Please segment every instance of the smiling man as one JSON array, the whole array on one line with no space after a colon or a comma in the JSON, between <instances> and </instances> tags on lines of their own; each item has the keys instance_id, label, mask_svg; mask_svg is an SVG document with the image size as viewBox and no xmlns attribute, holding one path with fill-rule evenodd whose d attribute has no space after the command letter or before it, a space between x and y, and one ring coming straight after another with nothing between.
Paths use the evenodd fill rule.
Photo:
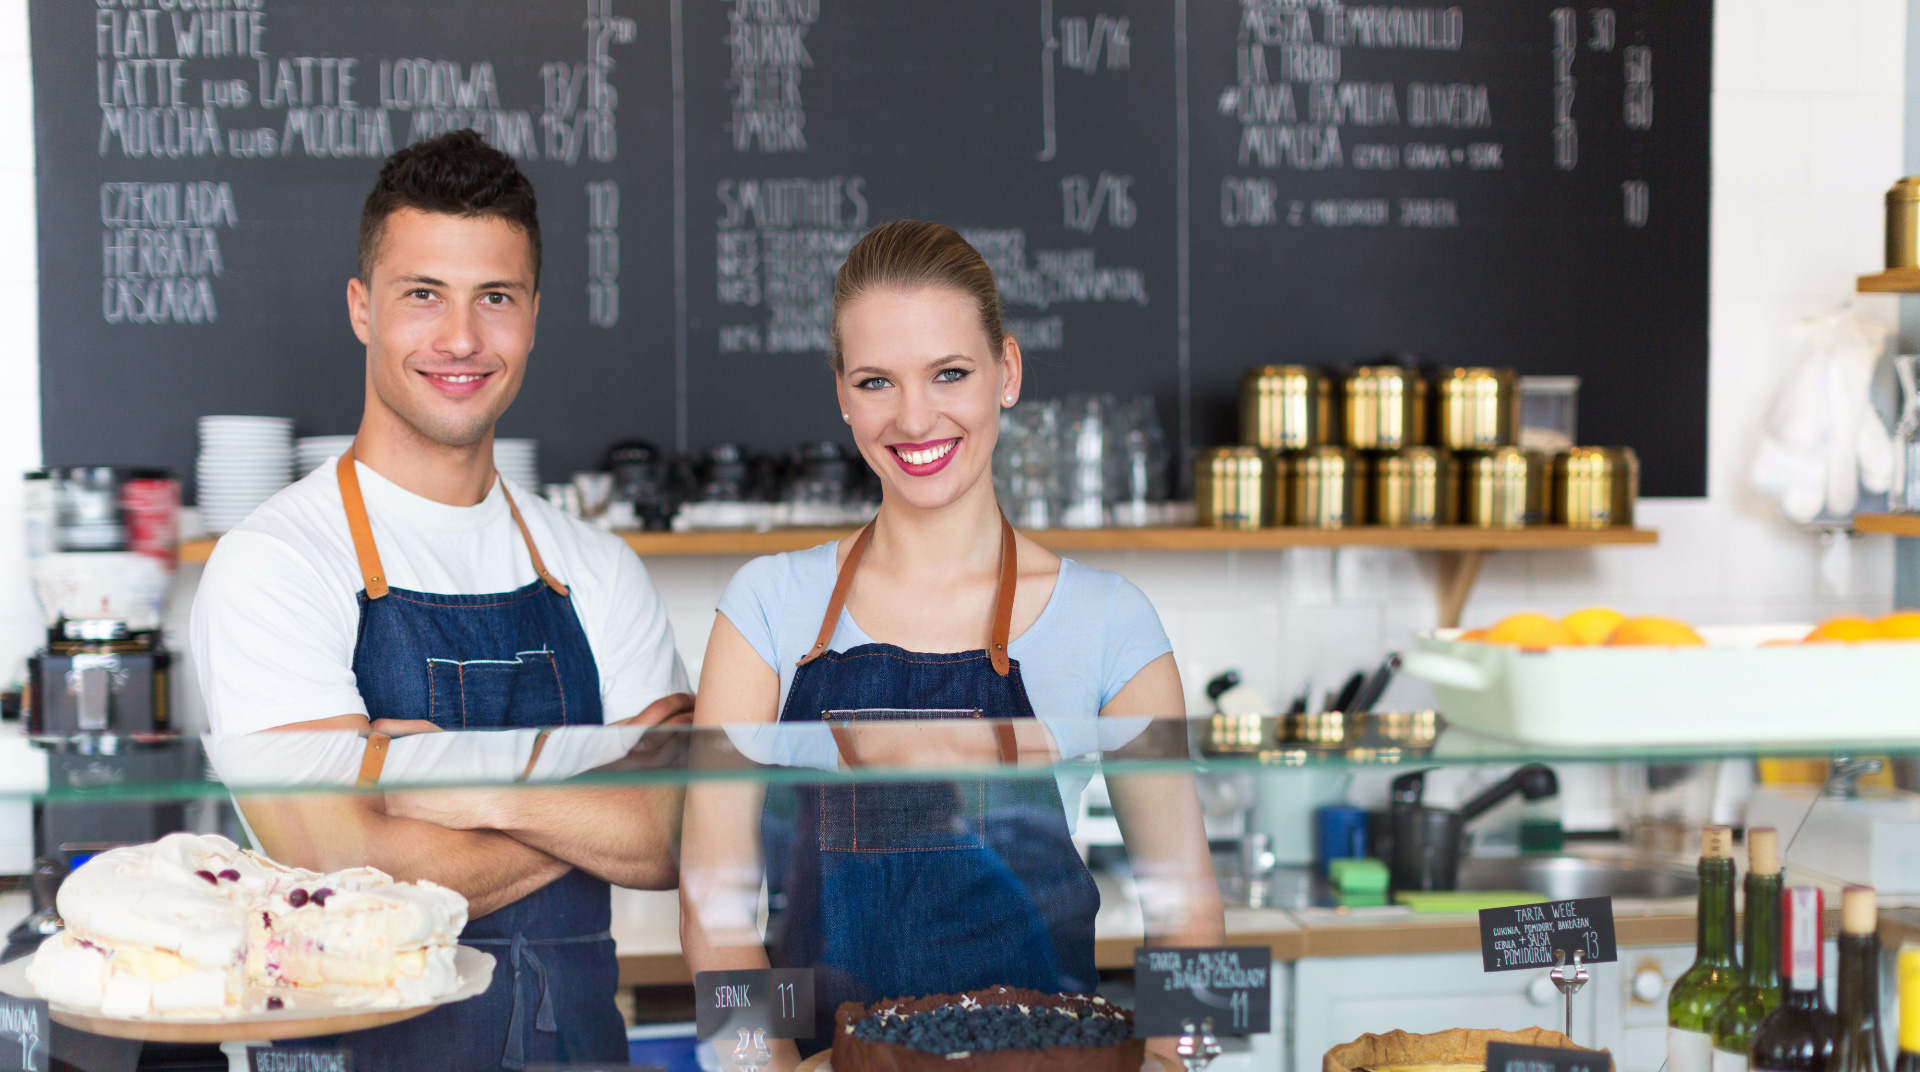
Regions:
<instances>
[{"instance_id":1,"label":"smiling man","mask_svg":"<svg viewBox=\"0 0 1920 1072\"><path fill-rule=\"evenodd\" d=\"M660 722L691 710L690 691L663 608L640 560L619 538L570 518L494 472L494 425L519 391L535 339L541 252L534 190L512 161L466 130L402 149L386 162L360 217L358 276L347 284L348 317L365 350L365 412L349 452L278 494L222 539L206 569L192 613L193 651L215 738L282 730L341 730L368 736L367 781L391 736L434 731ZM243 800L243 811L261 847L282 862L326 870L364 865L449 886L469 898L471 921L461 939L494 954L497 965L487 993L395 1026L341 1037L360 1069L521 1068L525 1063L626 1061L626 1038L614 1001L618 971L608 930L610 885L672 888L679 795L669 789L621 789L316 795Z\"/></svg>"}]
</instances>

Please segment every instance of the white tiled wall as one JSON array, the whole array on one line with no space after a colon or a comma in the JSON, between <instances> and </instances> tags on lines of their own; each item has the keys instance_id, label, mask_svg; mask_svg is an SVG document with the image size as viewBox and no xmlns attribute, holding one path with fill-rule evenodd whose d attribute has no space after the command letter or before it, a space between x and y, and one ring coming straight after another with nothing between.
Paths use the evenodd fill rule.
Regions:
<instances>
[{"instance_id":1,"label":"white tiled wall","mask_svg":"<svg viewBox=\"0 0 1920 1072\"><path fill-rule=\"evenodd\" d=\"M1891 552L1882 538L1861 538L1837 550L1786 524L1749 490L1745 476L1759 419L1779 371L1782 336L1797 320L1851 299L1853 275L1880 267L1881 195L1901 169L1908 0L1717 0L1716 13L1710 338L1710 479L1707 499L1644 501L1641 521L1662 531L1659 547L1490 556L1466 615L1475 624L1524 607L1559 612L1596 601L1708 623L1811 619L1849 610L1880 611L1890 602ZM1434 563L1408 551L1298 551L1282 553L1085 555L1088 563L1121 571L1146 591L1161 612L1194 697L1207 677L1230 665L1276 700L1310 680L1323 689L1434 623ZM0 678L10 677L33 638L33 618L19 566L18 482L3 476L38 463L31 142L24 0L0 0L0 323L9 324L8 345L0 346L0 664ZM662 559L650 562L689 664L699 663L717 596L742 559ZM1894 299L1864 299L1877 317L1895 318ZM1416 685L1402 683L1388 701L1419 702ZM183 571L183 598L190 598L192 571Z\"/></svg>"}]
</instances>

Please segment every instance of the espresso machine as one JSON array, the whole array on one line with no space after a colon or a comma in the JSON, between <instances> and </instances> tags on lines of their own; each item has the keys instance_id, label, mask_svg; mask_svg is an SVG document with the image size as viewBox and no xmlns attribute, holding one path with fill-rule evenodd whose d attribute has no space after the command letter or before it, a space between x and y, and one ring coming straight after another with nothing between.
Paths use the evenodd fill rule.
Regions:
<instances>
[{"instance_id":1,"label":"espresso machine","mask_svg":"<svg viewBox=\"0 0 1920 1072\"><path fill-rule=\"evenodd\" d=\"M101 846L154 839L185 825L185 807L178 801L128 800L124 787L181 782L198 775L199 743L176 732L170 709L171 659L161 628L176 563L179 484L170 471L96 466L46 469L26 474L29 571L48 629L46 645L30 658L24 720L29 740L48 757L48 799L36 809L36 852L66 864Z\"/></svg>"}]
</instances>

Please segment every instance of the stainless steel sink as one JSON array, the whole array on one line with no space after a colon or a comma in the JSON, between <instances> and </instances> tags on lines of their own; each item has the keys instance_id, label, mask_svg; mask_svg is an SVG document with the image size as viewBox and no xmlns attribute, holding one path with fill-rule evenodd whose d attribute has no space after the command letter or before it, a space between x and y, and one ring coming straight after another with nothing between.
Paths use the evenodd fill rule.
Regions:
<instances>
[{"instance_id":1,"label":"stainless steel sink","mask_svg":"<svg viewBox=\"0 0 1920 1072\"><path fill-rule=\"evenodd\" d=\"M1507 858L1469 858L1460 863L1457 886L1462 890L1529 890L1555 900L1604 896L1650 898L1696 897L1698 886L1697 876L1684 869L1636 861L1566 856L1523 856Z\"/></svg>"}]
</instances>

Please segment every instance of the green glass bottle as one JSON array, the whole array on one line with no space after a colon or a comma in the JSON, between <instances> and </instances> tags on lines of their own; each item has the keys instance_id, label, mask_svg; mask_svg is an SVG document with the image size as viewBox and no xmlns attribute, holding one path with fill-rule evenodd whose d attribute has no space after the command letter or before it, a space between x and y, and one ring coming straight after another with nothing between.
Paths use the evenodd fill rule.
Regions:
<instances>
[{"instance_id":1,"label":"green glass bottle","mask_svg":"<svg viewBox=\"0 0 1920 1072\"><path fill-rule=\"evenodd\" d=\"M1767 1014L1779 1005L1784 991L1779 975L1778 944L1780 934L1779 909L1782 884L1776 831L1772 828L1749 828L1746 836L1750 865L1745 879L1744 948L1744 981L1726 998L1712 1024L1712 1072L1748 1072L1752 1036Z\"/></svg>"},{"instance_id":2,"label":"green glass bottle","mask_svg":"<svg viewBox=\"0 0 1920 1072\"><path fill-rule=\"evenodd\" d=\"M1697 928L1696 960L1674 984L1669 994L1666 1072L1710 1072L1712 1063L1712 1024L1722 1004L1741 981L1734 945L1734 863L1732 859L1732 831L1726 826L1708 826L1703 832L1702 855L1698 865L1700 884L1696 914Z\"/></svg>"},{"instance_id":3,"label":"green glass bottle","mask_svg":"<svg viewBox=\"0 0 1920 1072\"><path fill-rule=\"evenodd\" d=\"M1870 886L1846 886L1842 896L1842 931L1838 941L1839 962L1835 1046L1831 1067L1832 1072L1890 1072L1879 1026L1881 964L1876 893Z\"/></svg>"}]
</instances>

